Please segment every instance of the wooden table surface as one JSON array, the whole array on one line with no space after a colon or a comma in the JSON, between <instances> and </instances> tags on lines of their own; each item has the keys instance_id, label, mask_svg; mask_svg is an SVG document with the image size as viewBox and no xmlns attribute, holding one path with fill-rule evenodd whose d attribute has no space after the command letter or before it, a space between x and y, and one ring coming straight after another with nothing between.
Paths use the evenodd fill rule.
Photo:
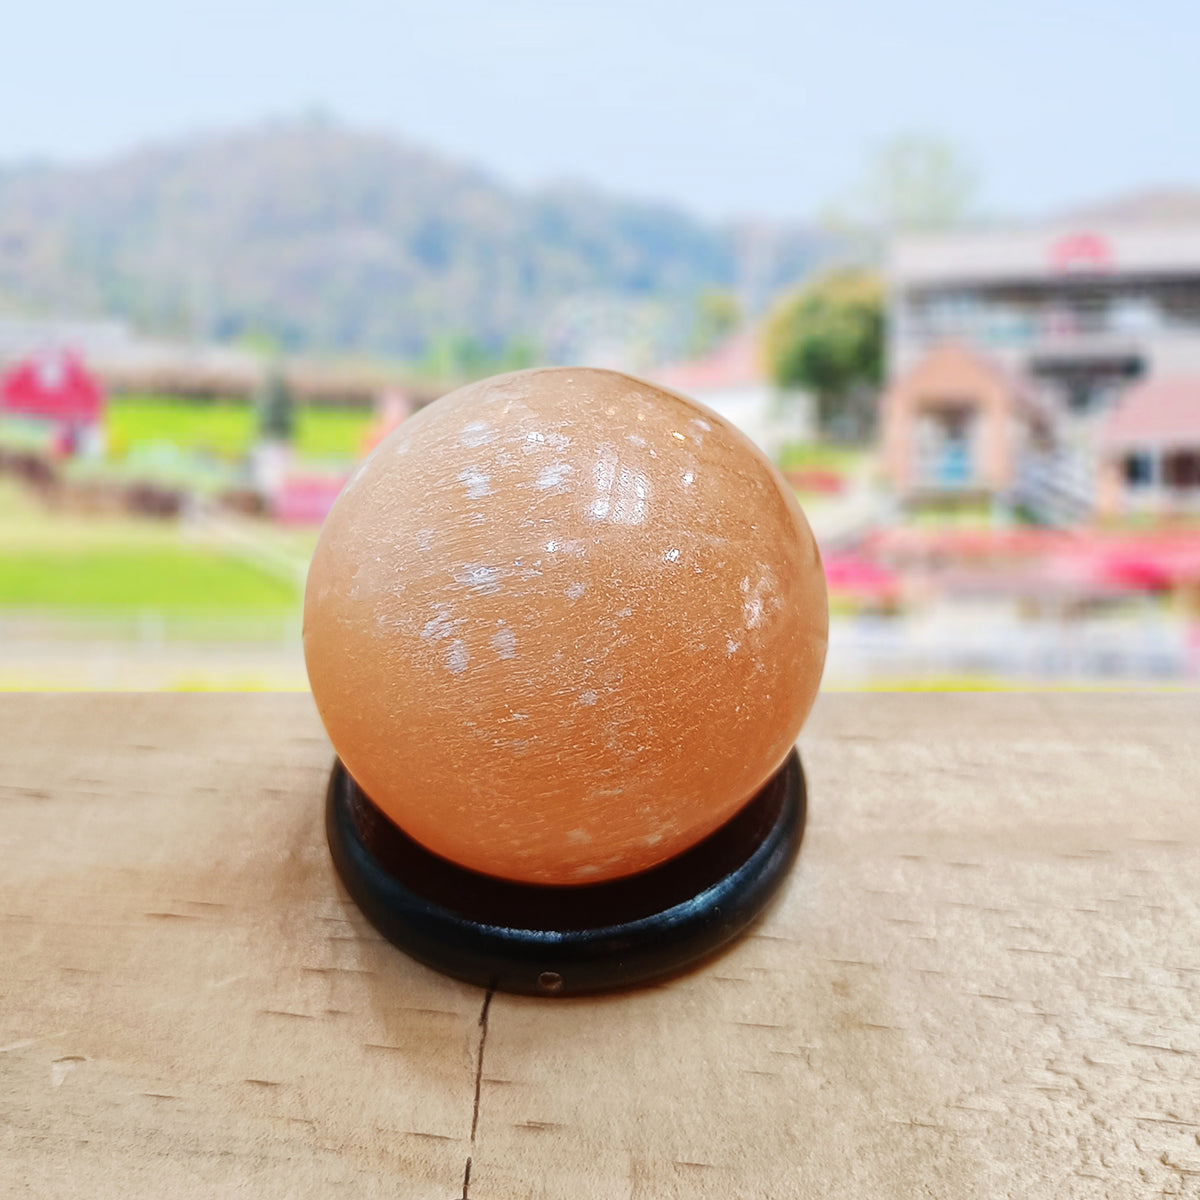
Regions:
<instances>
[{"instance_id":1,"label":"wooden table surface","mask_svg":"<svg viewBox=\"0 0 1200 1200\"><path fill-rule=\"evenodd\" d=\"M547 1000L485 994L419 966L379 939L339 887L323 839L321 798L332 753L307 696L0 696L0 1196L154 1197L623 1198L1123 1197L1200 1195L1200 696L1078 695L839 695L823 697L800 743L812 789L809 826L799 862L782 898L750 936L706 967L663 986L597 999Z\"/></svg>"}]
</instances>

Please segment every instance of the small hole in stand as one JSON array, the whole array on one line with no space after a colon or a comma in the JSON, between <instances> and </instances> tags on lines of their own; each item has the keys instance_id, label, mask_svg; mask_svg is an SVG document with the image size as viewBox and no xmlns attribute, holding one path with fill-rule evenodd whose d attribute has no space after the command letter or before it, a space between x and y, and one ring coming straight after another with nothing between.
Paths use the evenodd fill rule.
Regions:
<instances>
[{"instance_id":1,"label":"small hole in stand","mask_svg":"<svg viewBox=\"0 0 1200 1200\"><path fill-rule=\"evenodd\" d=\"M537 981L539 988L544 991L553 993L561 990L563 984L563 980L561 975L555 972L549 971L544 971L538 977Z\"/></svg>"}]
</instances>

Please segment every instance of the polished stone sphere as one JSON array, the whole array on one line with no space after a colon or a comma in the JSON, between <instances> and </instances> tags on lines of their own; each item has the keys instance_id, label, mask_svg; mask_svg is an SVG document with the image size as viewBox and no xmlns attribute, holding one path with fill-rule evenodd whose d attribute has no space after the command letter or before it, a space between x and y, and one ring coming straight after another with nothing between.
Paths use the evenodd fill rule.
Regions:
<instances>
[{"instance_id":1,"label":"polished stone sphere","mask_svg":"<svg viewBox=\"0 0 1200 1200\"><path fill-rule=\"evenodd\" d=\"M543 884L589 884L641 871L687 849L731 818L782 765L815 699L826 650L829 617L818 547L794 495L764 455L730 422L677 393L614 371L542 368L500 376L459 389L417 413L381 442L346 486L323 525L304 597L304 647L313 694L332 743L354 780L387 816L428 849L467 868L508 879Z\"/></svg>"}]
</instances>

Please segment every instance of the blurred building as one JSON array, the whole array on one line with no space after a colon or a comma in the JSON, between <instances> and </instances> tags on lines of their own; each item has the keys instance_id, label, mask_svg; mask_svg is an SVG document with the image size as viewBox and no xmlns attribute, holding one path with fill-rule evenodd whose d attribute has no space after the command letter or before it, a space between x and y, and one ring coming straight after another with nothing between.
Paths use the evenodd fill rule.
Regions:
<instances>
[{"instance_id":1,"label":"blurred building","mask_svg":"<svg viewBox=\"0 0 1200 1200\"><path fill-rule=\"evenodd\" d=\"M1109 227L1020 229L901 238L895 245L890 266L890 365L896 373L911 368L930 347L946 341L961 341L987 351L1000 362L1056 395L1070 413L1086 413L1107 407L1131 380L1158 374L1200 373L1200 222L1152 227L1128 224Z\"/></svg>"},{"instance_id":2,"label":"blurred building","mask_svg":"<svg viewBox=\"0 0 1200 1200\"><path fill-rule=\"evenodd\" d=\"M647 373L654 382L683 393L710 408L739 428L769 456L777 459L788 445L809 440L814 436L815 417L811 397L800 391L783 392L769 379L764 365L756 331L746 330L737 334L704 356L663 366Z\"/></svg>"},{"instance_id":3,"label":"blurred building","mask_svg":"<svg viewBox=\"0 0 1200 1200\"><path fill-rule=\"evenodd\" d=\"M1021 466L1033 455L1046 451L1052 436L1053 420L1046 404L1022 377L1003 368L997 361L959 343L943 343L928 351L911 369L900 375L882 397L883 464L894 487L904 500L938 499L949 493L979 500L1002 500L1019 488Z\"/></svg>"},{"instance_id":4,"label":"blurred building","mask_svg":"<svg viewBox=\"0 0 1200 1200\"><path fill-rule=\"evenodd\" d=\"M1098 501L1099 510L1106 515L1148 514L1166 516L1200 514L1200 375L1154 378L1133 386L1122 397L1103 426L1100 443L1102 465Z\"/></svg>"},{"instance_id":5,"label":"blurred building","mask_svg":"<svg viewBox=\"0 0 1200 1200\"><path fill-rule=\"evenodd\" d=\"M53 350L37 353L17 362L0 377L0 414L35 423L46 428L58 453L73 453L81 449L97 450L101 441L100 427L104 409L104 391L98 379L94 377L77 355L68 351Z\"/></svg>"},{"instance_id":6,"label":"blurred building","mask_svg":"<svg viewBox=\"0 0 1200 1200\"><path fill-rule=\"evenodd\" d=\"M1168 211L1150 201L1112 206L1076 223L902 237L893 245L889 268L889 371L894 386L920 387L920 369L940 347L956 343L985 358L1038 404L1051 423L1034 454L1018 453L1008 489L1010 499L1043 509L1051 519L1069 519L1097 509L1103 465L1116 450L1105 441L1105 427L1130 387L1167 378L1197 381L1193 396L1200 396L1200 201ZM910 403L923 410L924 419L889 429L892 481L902 493L930 460L929 445L965 447L964 482L979 477L987 460L1001 453L996 438L1008 445L1016 436L973 415L988 407L981 375L968 369L947 380L944 362L937 393ZM1195 486L1189 469L1157 475L1163 488L1190 492ZM1129 485L1136 490L1140 466L1131 465ZM943 475L942 494L960 486Z\"/></svg>"}]
</instances>

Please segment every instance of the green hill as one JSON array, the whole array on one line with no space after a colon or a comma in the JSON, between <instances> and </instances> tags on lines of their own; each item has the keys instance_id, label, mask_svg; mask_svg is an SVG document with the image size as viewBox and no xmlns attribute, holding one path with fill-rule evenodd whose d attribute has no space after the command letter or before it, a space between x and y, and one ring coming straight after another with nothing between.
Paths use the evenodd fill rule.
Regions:
<instances>
[{"instance_id":1,"label":"green hill","mask_svg":"<svg viewBox=\"0 0 1200 1200\"><path fill-rule=\"evenodd\" d=\"M322 122L296 120L154 146L86 166L22 165L0 169L0 312L25 315L121 315L148 332L229 340L265 333L289 348L418 355L438 338L467 334L492 350L526 339L551 357L570 355L579 339L681 338L682 303L707 286L738 288L754 305L806 272L823 249L820 237L803 229L708 225L670 206L623 200L583 187L518 192L484 173L395 139Z\"/></svg>"}]
</instances>

